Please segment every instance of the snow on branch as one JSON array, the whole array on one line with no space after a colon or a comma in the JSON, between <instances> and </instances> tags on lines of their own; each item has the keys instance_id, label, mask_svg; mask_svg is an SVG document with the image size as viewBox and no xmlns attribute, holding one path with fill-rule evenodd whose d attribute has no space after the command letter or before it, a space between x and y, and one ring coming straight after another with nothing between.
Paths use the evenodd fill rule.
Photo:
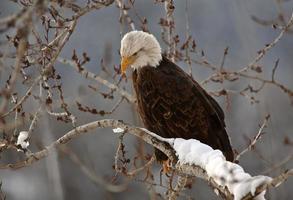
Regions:
<instances>
[{"instance_id":1,"label":"snow on branch","mask_svg":"<svg viewBox=\"0 0 293 200\"><path fill-rule=\"evenodd\" d=\"M157 148L166 154L170 160L173 168L179 175L202 178L208 182L220 196L226 199L234 199L238 200L243 199L264 199L265 191L270 187L276 187L285 181L288 177L293 175L292 170L290 170L279 176L273 179L266 176L252 176L244 171L240 165L226 161L226 160L221 151L212 149L212 148L194 139L186 140L179 138L173 138L169 139L163 138L143 128L131 126L119 120L109 119L105 119L88 123L77 127L69 132L42 150L28 156L26 160L12 164L1 165L0 169L15 169L31 165L35 162L46 157L61 145L67 143L71 140L87 133L97 128L112 128L115 133L129 133L143 140L147 143Z\"/></svg>"},{"instance_id":2,"label":"snow on branch","mask_svg":"<svg viewBox=\"0 0 293 200\"><path fill-rule=\"evenodd\" d=\"M26 131L21 131L18 136L16 145L18 145L23 149L27 149L27 148L29 145L28 136L29 138L29 133Z\"/></svg>"},{"instance_id":3,"label":"snow on branch","mask_svg":"<svg viewBox=\"0 0 293 200\"><path fill-rule=\"evenodd\" d=\"M197 140L193 139L185 140L177 137L174 141L173 146L178 156L178 162L180 163L199 166L205 171L208 177L213 179L219 186L228 188L229 192L233 194L235 200L241 200L246 194L251 193L252 196L256 196L256 188L271 181L271 177L261 176L257 176L253 177L244 171L240 165L227 161L224 156L220 150L214 150L209 146L204 144ZM257 195L259 199L264 199L264 191Z\"/></svg>"}]
</instances>

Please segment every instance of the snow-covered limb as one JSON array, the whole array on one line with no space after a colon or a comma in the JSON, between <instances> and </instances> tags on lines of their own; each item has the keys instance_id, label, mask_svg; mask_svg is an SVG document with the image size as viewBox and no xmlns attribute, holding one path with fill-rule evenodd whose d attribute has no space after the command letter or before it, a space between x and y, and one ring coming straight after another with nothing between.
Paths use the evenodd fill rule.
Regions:
<instances>
[{"instance_id":1,"label":"snow-covered limb","mask_svg":"<svg viewBox=\"0 0 293 200\"><path fill-rule=\"evenodd\" d=\"M291 170L272 180L268 177L260 176L251 177L249 174L245 173L242 167L233 163L225 161L225 158L219 150L212 150L212 148L196 140L172 139L165 139L145 129L139 127L135 127L118 120L108 119L103 119L79 126L69 132L39 152L34 153L25 160L18 163L0 166L0 168L10 168L14 169L31 165L35 162L48 156L54 149L63 144L67 143L71 140L87 133L97 128L121 128L117 130L134 135L140 138L149 144L157 148L166 154L172 162L175 171L180 174L202 178L208 182L212 187L218 191L220 195L226 199L251 199L257 196L261 199L264 195L263 192L269 187L277 187L280 183L284 182L287 178L293 174Z\"/></svg>"},{"instance_id":2,"label":"snow-covered limb","mask_svg":"<svg viewBox=\"0 0 293 200\"><path fill-rule=\"evenodd\" d=\"M125 131L121 128L114 128L113 131L115 133L123 133Z\"/></svg>"},{"instance_id":3,"label":"snow-covered limb","mask_svg":"<svg viewBox=\"0 0 293 200\"><path fill-rule=\"evenodd\" d=\"M227 161L221 151L217 150L214 150L209 146L200 142L200 141L193 139L185 140L180 138L176 138L173 143L173 147L178 155L178 162L184 164L195 165L201 167L206 173L208 177L213 179L218 185L223 187L227 187L229 191L233 194L235 200L241 200L246 194L251 193L255 197L256 188L271 181L271 178L266 176L255 176L253 177L247 173L245 173L243 169L240 165ZM258 199L264 199L264 191L258 195Z\"/></svg>"},{"instance_id":4,"label":"snow-covered limb","mask_svg":"<svg viewBox=\"0 0 293 200\"><path fill-rule=\"evenodd\" d=\"M21 131L18 136L17 140L16 145L20 145L22 149L27 149L27 148L29 145L29 141L27 141L29 136L29 133L26 131Z\"/></svg>"}]
</instances>

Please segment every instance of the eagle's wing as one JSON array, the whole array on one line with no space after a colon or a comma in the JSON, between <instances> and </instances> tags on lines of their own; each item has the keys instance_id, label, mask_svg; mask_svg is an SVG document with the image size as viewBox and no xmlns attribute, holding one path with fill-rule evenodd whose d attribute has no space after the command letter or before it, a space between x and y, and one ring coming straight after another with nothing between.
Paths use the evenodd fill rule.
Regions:
<instances>
[{"instance_id":1,"label":"eagle's wing","mask_svg":"<svg viewBox=\"0 0 293 200\"><path fill-rule=\"evenodd\" d=\"M225 155L228 160L233 160L233 154L229 139L225 129L224 114L217 102L196 82L187 74L175 64L164 57L159 66L155 68L147 66L140 69L138 73L134 71L133 78L134 88L136 92L138 103L138 110L146 128L166 138L174 137L188 139L194 138L199 140L204 143L209 145L215 149L220 149Z\"/></svg>"}]
</instances>

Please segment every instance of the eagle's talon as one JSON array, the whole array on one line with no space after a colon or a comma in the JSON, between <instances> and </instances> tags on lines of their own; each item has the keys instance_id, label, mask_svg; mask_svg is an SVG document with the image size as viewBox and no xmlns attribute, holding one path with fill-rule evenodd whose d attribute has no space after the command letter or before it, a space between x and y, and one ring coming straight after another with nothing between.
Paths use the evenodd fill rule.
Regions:
<instances>
[{"instance_id":1,"label":"eagle's talon","mask_svg":"<svg viewBox=\"0 0 293 200\"><path fill-rule=\"evenodd\" d=\"M168 177L169 177L169 173L170 173L172 169L171 166L171 162L168 158L168 160L164 160L163 163L163 169L162 169L164 174Z\"/></svg>"}]
</instances>

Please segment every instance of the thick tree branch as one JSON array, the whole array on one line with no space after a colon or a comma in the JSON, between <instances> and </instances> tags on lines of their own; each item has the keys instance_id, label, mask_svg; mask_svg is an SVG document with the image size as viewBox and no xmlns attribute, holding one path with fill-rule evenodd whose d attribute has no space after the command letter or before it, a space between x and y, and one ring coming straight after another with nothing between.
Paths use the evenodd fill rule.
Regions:
<instances>
[{"instance_id":1,"label":"thick tree branch","mask_svg":"<svg viewBox=\"0 0 293 200\"><path fill-rule=\"evenodd\" d=\"M166 139L159 136L145 129L137 127L132 126L127 124L122 121L111 119L105 119L96 121L77 127L70 131L60 138L48 146L44 149L31 155L25 160L17 163L4 165L0 166L0 169L17 169L23 167L29 166L37 161L42 159L46 157L62 144L66 144L71 140L88 133L93 130L97 128L118 128L123 129L125 133L129 133L144 140L147 143L157 148L163 152L168 156L172 163L173 167L178 173L183 175L199 177L204 179L209 182L212 186L218 190L221 196L231 200L233 196L227 188L220 185L214 179L214 177L210 177L204 169L198 166L178 162L178 158L175 151L172 146L175 139ZM266 190L270 186L276 186L280 184L285 181L288 177L292 175L292 169L284 174L274 179L269 183L263 184L256 188L256 192L253 194L248 194L245 196L256 196Z\"/></svg>"}]
</instances>

